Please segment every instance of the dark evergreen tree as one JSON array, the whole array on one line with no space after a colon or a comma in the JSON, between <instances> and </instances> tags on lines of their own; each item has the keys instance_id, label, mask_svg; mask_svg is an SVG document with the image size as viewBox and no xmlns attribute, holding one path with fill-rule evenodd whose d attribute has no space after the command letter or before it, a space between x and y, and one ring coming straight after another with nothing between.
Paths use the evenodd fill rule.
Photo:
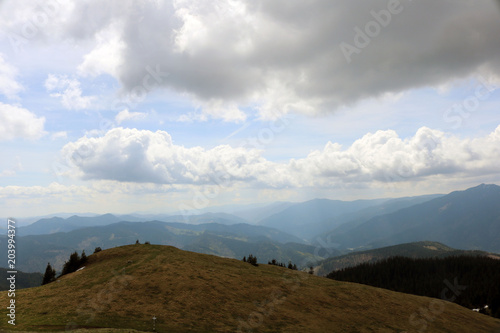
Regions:
<instances>
[{"instance_id":1,"label":"dark evergreen tree","mask_svg":"<svg viewBox=\"0 0 500 333\"><path fill-rule=\"evenodd\" d=\"M98 253L98 252L102 251L101 247L96 247L94 251L94 253Z\"/></svg>"},{"instance_id":2,"label":"dark evergreen tree","mask_svg":"<svg viewBox=\"0 0 500 333\"><path fill-rule=\"evenodd\" d=\"M247 259L247 262L255 266L258 266L257 261L257 257L255 257L251 254L250 254Z\"/></svg>"},{"instance_id":3,"label":"dark evergreen tree","mask_svg":"<svg viewBox=\"0 0 500 333\"><path fill-rule=\"evenodd\" d=\"M46 268L44 276L43 275L42 285L48 284L49 283L55 281L56 277L56 272L48 262L48 264Z\"/></svg>"},{"instance_id":4,"label":"dark evergreen tree","mask_svg":"<svg viewBox=\"0 0 500 333\"><path fill-rule=\"evenodd\" d=\"M88 259L88 257L86 255L84 250L83 250L80 258L80 262L79 266L81 266L85 265Z\"/></svg>"},{"instance_id":5,"label":"dark evergreen tree","mask_svg":"<svg viewBox=\"0 0 500 333\"><path fill-rule=\"evenodd\" d=\"M246 256L244 256L242 260L243 262L247 262Z\"/></svg>"}]
</instances>

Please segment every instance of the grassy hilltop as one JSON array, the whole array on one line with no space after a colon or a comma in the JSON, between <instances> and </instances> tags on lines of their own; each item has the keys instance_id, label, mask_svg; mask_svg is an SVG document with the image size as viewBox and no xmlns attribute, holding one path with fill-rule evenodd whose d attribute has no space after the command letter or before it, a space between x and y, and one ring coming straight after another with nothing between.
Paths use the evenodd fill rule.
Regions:
<instances>
[{"instance_id":1,"label":"grassy hilltop","mask_svg":"<svg viewBox=\"0 0 500 333\"><path fill-rule=\"evenodd\" d=\"M61 278L57 281L41 287L21 290L16 293L16 325L14 331L62 331L66 329L100 328L99 332L115 331L104 328L144 331L152 331L152 317L156 316L156 332L233 332L237 331L272 332L416 332L425 324L428 332L496 332L500 327L500 321L448 302L395 292L352 283L335 281L275 266L263 265L256 267L237 260L183 251L173 247L154 245L130 245L103 251L89 256L89 261L84 269ZM7 311L2 305L0 329L13 330L5 319ZM1 304L8 304L7 294L3 292L0 298Z\"/></svg>"}]
</instances>

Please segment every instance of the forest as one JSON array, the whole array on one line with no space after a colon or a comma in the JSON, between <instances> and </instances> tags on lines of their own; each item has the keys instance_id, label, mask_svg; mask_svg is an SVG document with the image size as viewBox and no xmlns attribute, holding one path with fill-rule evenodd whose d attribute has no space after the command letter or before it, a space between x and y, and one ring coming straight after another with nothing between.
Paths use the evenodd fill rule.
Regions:
<instances>
[{"instance_id":1,"label":"forest","mask_svg":"<svg viewBox=\"0 0 500 333\"><path fill-rule=\"evenodd\" d=\"M458 256L457 257L417 259L402 257L393 257L374 263L366 263L356 266L329 273L327 277L336 280L354 282L405 293L445 299L471 309L480 309L479 312L500 318L500 260L484 257Z\"/></svg>"}]
</instances>

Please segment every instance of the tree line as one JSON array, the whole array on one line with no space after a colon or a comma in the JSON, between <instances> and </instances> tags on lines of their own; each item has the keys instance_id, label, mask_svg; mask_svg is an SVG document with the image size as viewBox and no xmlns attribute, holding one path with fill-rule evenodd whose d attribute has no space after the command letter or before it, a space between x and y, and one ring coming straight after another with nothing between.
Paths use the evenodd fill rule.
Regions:
<instances>
[{"instance_id":1,"label":"tree line","mask_svg":"<svg viewBox=\"0 0 500 333\"><path fill-rule=\"evenodd\" d=\"M373 263L364 263L357 266L331 272L327 277L336 280L360 283L400 292L430 297L443 298L442 292L449 284L453 285L458 284L461 288L454 302L470 309L479 308L481 312L495 317L500 318L500 260L490 258L482 256L459 256L455 257L414 259L405 257L393 257Z\"/></svg>"}]
</instances>

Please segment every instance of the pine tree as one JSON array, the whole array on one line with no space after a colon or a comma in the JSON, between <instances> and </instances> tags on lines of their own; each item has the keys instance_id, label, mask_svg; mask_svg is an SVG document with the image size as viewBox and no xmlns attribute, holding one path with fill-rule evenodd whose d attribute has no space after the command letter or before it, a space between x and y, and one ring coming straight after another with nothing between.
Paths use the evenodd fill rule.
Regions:
<instances>
[{"instance_id":1,"label":"pine tree","mask_svg":"<svg viewBox=\"0 0 500 333\"><path fill-rule=\"evenodd\" d=\"M65 275L74 272L79 268L81 262L81 258L75 250L70 256L69 261L65 262L60 276Z\"/></svg>"},{"instance_id":2,"label":"pine tree","mask_svg":"<svg viewBox=\"0 0 500 333\"><path fill-rule=\"evenodd\" d=\"M246 256L244 256L242 260L243 262L247 262Z\"/></svg>"},{"instance_id":3,"label":"pine tree","mask_svg":"<svg viewBox=\"0 0 500 333\"><path fill-rule=\"evenodd\" d=\"M56 272L48 262L48 264L46 268L44 276L43 275L42 285L48 284L49 283L55 281L56 277Z\"/></svg>"},{"instance_id":4,"label":"pine tree","mask_svg":"<svg viewBox=\"0 0 500 333\"><path fill-rule=\"evenodd\" d=\"M86 255L84 250L83 250L81 255L80 260L79 266L82 266L86 264L88 257Z\"/></svg>"}]
</instances>

